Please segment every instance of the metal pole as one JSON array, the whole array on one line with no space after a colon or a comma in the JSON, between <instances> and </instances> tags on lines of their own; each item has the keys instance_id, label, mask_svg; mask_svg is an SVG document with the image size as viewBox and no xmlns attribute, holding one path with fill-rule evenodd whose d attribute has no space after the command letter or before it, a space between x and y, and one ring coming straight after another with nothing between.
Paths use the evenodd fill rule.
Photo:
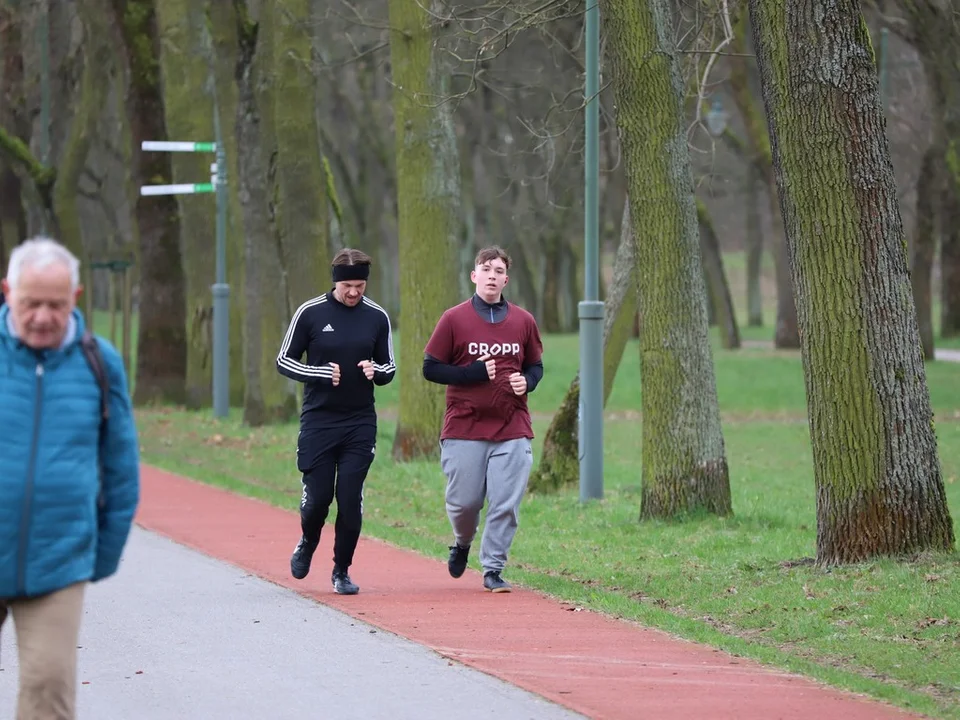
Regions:
<instances>
[{"instance_id":1,"label":"metal pole","mask_svg":"<svg viewBox=\"0 0 960 720\"><path fill-rule=\"evenodd\" d=\"M229 303L230 288L226 280L227 175L225 153L219 118L219 114L215 108L214 117L216 144L216 203L217 207L216 224L216 283L212 286L213 304L213 396L214 413L216 417L226 417L229 413L230 402L229 389Z\"/></svg>"},{"instance_id":2,"label":"metal pole","mask_svg":"<svg viewBox=\"0 0 960 720\"><path fill-rule=\"evenodd\" d=\"M599 210L598 188L599 162L599 0L588 0L585 27L586 76L585 81L585 258L584 277L585 299L579 304L578 311L580 322L580 396L579 419L580 501L603 497L603 331L604 303L599 300Z\"/></svg>"}]
</instances>

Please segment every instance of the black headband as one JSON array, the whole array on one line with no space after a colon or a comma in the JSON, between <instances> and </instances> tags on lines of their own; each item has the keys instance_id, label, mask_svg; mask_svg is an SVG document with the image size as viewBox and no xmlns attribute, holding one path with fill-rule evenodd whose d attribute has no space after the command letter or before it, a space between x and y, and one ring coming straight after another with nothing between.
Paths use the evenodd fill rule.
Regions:
<instances>
[{"instance_id":1,"label":"black headband","mask_svg":"<svg viewBox=\"0 0 960 720\"><path fill-rule=\"evenodd\" d=\"M370 268L370 264L356 264L352 265L344 264L332 265L332 278L334 282L357 281L365 281L369 278Z\"/></svg>"}]
</instances>

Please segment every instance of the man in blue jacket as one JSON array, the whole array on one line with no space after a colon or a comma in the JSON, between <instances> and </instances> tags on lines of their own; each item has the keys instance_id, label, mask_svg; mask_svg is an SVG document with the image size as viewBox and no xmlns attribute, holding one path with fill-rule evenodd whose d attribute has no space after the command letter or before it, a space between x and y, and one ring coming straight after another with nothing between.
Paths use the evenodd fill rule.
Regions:
<instances>
[{"instance_id":1,"label":"man in blue jacket","mask_svg":"<svg viewBox=\"0 0 960 720\"><path fill-rule=\"evenodd\" d=\"M16 718L75 718L78 639L85 586L116 573L139 498L138 442L123 364L117 350L98 337L99 357L94 361L84 345L84 319L76 309L79 286L79 262L67 249L52 240L41 238L24 242L13 251L3 289L7 302L0 310L0 586L0 628L9 614L17 630L20 682ZM8 709L0 709L0 716L9 717Z\"/></svg>"}]
</instances>

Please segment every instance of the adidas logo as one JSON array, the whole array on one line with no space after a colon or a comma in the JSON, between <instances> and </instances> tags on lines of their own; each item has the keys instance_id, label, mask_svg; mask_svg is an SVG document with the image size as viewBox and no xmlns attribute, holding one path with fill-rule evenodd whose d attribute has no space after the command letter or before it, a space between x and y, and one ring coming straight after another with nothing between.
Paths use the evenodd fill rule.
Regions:
<instances>
[{"instance_id":1,"label":"adidas logo","mask_svg":"<svg viewBox=\"0 0 960 720\"><path fill-rule=\"evenodd\" d=\"M334 332L334 328L329 324L327 324L322 330L322 332Z\"/></svg>"}]
</instances>

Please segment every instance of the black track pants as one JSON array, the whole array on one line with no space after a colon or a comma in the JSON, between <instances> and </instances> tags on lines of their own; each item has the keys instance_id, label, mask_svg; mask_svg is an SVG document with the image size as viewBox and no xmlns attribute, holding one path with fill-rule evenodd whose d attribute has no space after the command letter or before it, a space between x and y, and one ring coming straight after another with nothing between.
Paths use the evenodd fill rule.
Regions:
<instances>
[{"instance_id":1,"label":"black track pants","mask_svg":"<svg viewBox=\"0 0 960 720\"><path fill-rule=\"evenodd\" d=\"M335 526L334 563L344 570L351 566L361 531L363 510L363 485L374 457L377 427L368 423L301 433L298 443L298 463L303 475L303 492L301 502L301 527L305 539L318 541L334 497L337 502L337 514Z\"/></svg>"}]
</instances>

